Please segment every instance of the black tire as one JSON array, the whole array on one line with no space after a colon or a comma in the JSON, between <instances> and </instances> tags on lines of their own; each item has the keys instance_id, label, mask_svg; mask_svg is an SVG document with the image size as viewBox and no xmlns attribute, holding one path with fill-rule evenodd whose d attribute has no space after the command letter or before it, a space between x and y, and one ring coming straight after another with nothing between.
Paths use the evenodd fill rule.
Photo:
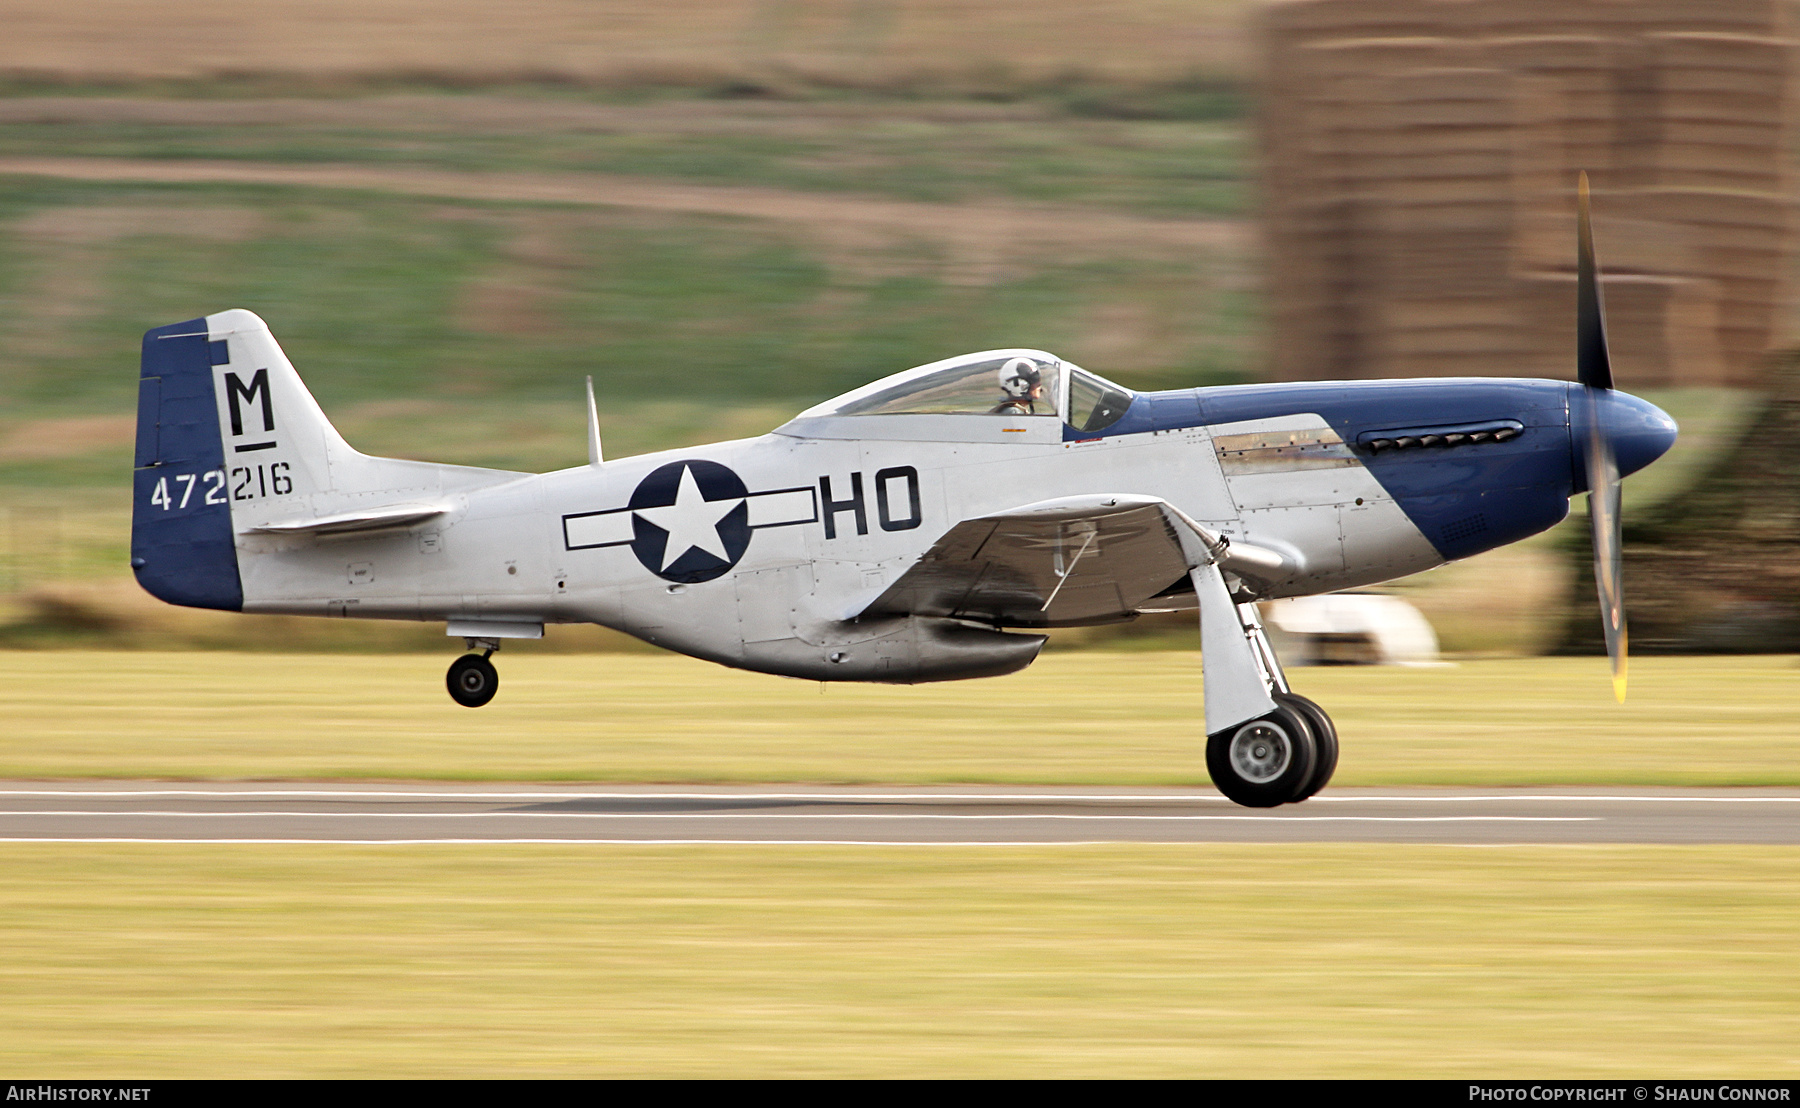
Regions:
<instances>
[{"instance_id":1,"label":"black tire","mask_svg":"<svg viewBox=\"0 0 1800 1108\"><path fill-rule=\"evenodd\" d=\"M1296 694L1276 694L1277 702L1292 709L1305 717L1312 732L1315 744L1315 763L1312 775L1293 799L1296 803L1307 799L1323 789L1333 776L1339 757L1339 743L1334 723L1319 705L1307 698Z\"/></svg>"},{"instance_id":2,"label":"black tire","mask_svg":"<svg viewBox=\"0 0 1800 1108\"><path fill-rule=\"evenodd\" d=\"M1276 711L1209 736L1207 747L1207 766L1214 784L1228 799L1247 807L1265 808L1277 806L1293 799L1310 780L1316 760L1316 746L1307 719L1293 708L1278 705Z\"/></svg>"},{"instance_id":3,"label":"black tire","mask_svg":"<svg viewBox=\"0 0 1800 1108\"><path fill-rule=\"evenodd\" d=\"M498 678L496 669L486 657L474 654L467 654L456 659L449 668L446 681L448 691L452 699L462 706L473 708L484 706L491 701L497 692Z\"/></svg>"}]
</instances>

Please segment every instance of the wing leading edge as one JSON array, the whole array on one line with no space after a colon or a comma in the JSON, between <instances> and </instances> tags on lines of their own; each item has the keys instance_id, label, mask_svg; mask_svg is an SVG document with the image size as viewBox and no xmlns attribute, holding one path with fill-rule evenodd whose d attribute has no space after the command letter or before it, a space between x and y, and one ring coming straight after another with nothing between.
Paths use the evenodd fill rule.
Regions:
<instances>
[{"instance_id":1,"label":"wing leading edge","mask_svg":"<svg viewBox=\"0 0 1800 1108\"><path fill-rule=\"evenodd\" d=\"M1161 498L1129 494L1095 494L1049 500L962 522L951 528L861 615L919 615L973 620L998 626L1027 627L1077 626L1127 620L1154 597L1184 582L1194 568L1216 564L1227 571L1262 580L1278 580L1298 570L1289 558L1272 551L1236 543L1208 530Z\"/></svg>"}]
</instances>

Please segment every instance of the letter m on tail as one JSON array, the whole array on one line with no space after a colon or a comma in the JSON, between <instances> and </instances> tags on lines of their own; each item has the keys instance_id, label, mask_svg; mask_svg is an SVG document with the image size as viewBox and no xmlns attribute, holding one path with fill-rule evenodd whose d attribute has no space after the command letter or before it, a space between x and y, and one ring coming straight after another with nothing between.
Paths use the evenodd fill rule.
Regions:
<instances>
[{"instance_id":1,"label":"letter m on tail","mask_svg":"<svg viewBox=\"0 0 1800 1108\"><path fill-rule=\"evenodd\" d=\"M242 405L249 405L259 398L261 403L262 428L263 432L273 432L275 427L268 371L265 367L256 370L247 387L236 372L225 373L232 436L240 436L244 434Z\"/></svg>"}]
</instances>

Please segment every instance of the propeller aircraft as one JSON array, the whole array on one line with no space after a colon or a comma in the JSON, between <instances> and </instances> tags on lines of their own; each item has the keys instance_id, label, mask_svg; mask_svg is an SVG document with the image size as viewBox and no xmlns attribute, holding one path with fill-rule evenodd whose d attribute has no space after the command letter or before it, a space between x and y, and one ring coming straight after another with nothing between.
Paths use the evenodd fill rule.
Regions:
<instances>
[{"instance_id":1,"label":"propeller aircraft","mask_svg":"<svg viewBox=\"0 0 1800 1108\"><path fill-rule=\"evenodd\" d=\"M1624 696L1626 637L1620 586L1619 480L1663 455L1678 429L1659 408L1613 388L1583 174L1580 187L1577 380L1431 379L1282 383L1136 393L1040 349L989 350L905 370L808 409L762 437L606 461L588 380L589 464L542 475L368 456L351 448L330 423L260 318L240 308L148 331L142 345L131 562L141 587L168 603L234 611L442 622L469 647L446 675L451 698L471 708L490 702L499 682L491 656L505 638L539 638L550 623L595 623L722 665L809 680L914 683L1008 674L1033 662L1049 629L1124 621L1150 611L1198 611L1208 770L1232 801L1262 808L1305 799L1327 784L1337 763L1338 736L1327 713L1291 690L1257 616L1257 601L1375 585L1522 539L1562 521L1575 494L1589 493L1601 599L1618 695Z\"/></svg>"}]
</instances>

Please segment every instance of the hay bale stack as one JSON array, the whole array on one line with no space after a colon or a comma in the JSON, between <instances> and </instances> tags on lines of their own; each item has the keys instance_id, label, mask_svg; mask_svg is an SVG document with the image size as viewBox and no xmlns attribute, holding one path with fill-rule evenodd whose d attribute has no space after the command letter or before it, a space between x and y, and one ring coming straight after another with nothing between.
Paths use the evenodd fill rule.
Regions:
<instances>
[{"instance_id":1,"label":"hay bale stack","mask_svg":"<svg viewBox=\"0 0 1800 1108\"><path fill-rule=\"evenodd\" d=\"M1291 0L1265 10L1264 169L1276 375L1295 378L1567 373L1572 343L1573 183L1580 169L1591 175L1620 379L1625 385L1760 384L1767 352L1787 339L1780 327L1795 246L1788 163L1794 92L1794 49L1784 0L1330 0Z\"/></svg>"}]
</instances>

